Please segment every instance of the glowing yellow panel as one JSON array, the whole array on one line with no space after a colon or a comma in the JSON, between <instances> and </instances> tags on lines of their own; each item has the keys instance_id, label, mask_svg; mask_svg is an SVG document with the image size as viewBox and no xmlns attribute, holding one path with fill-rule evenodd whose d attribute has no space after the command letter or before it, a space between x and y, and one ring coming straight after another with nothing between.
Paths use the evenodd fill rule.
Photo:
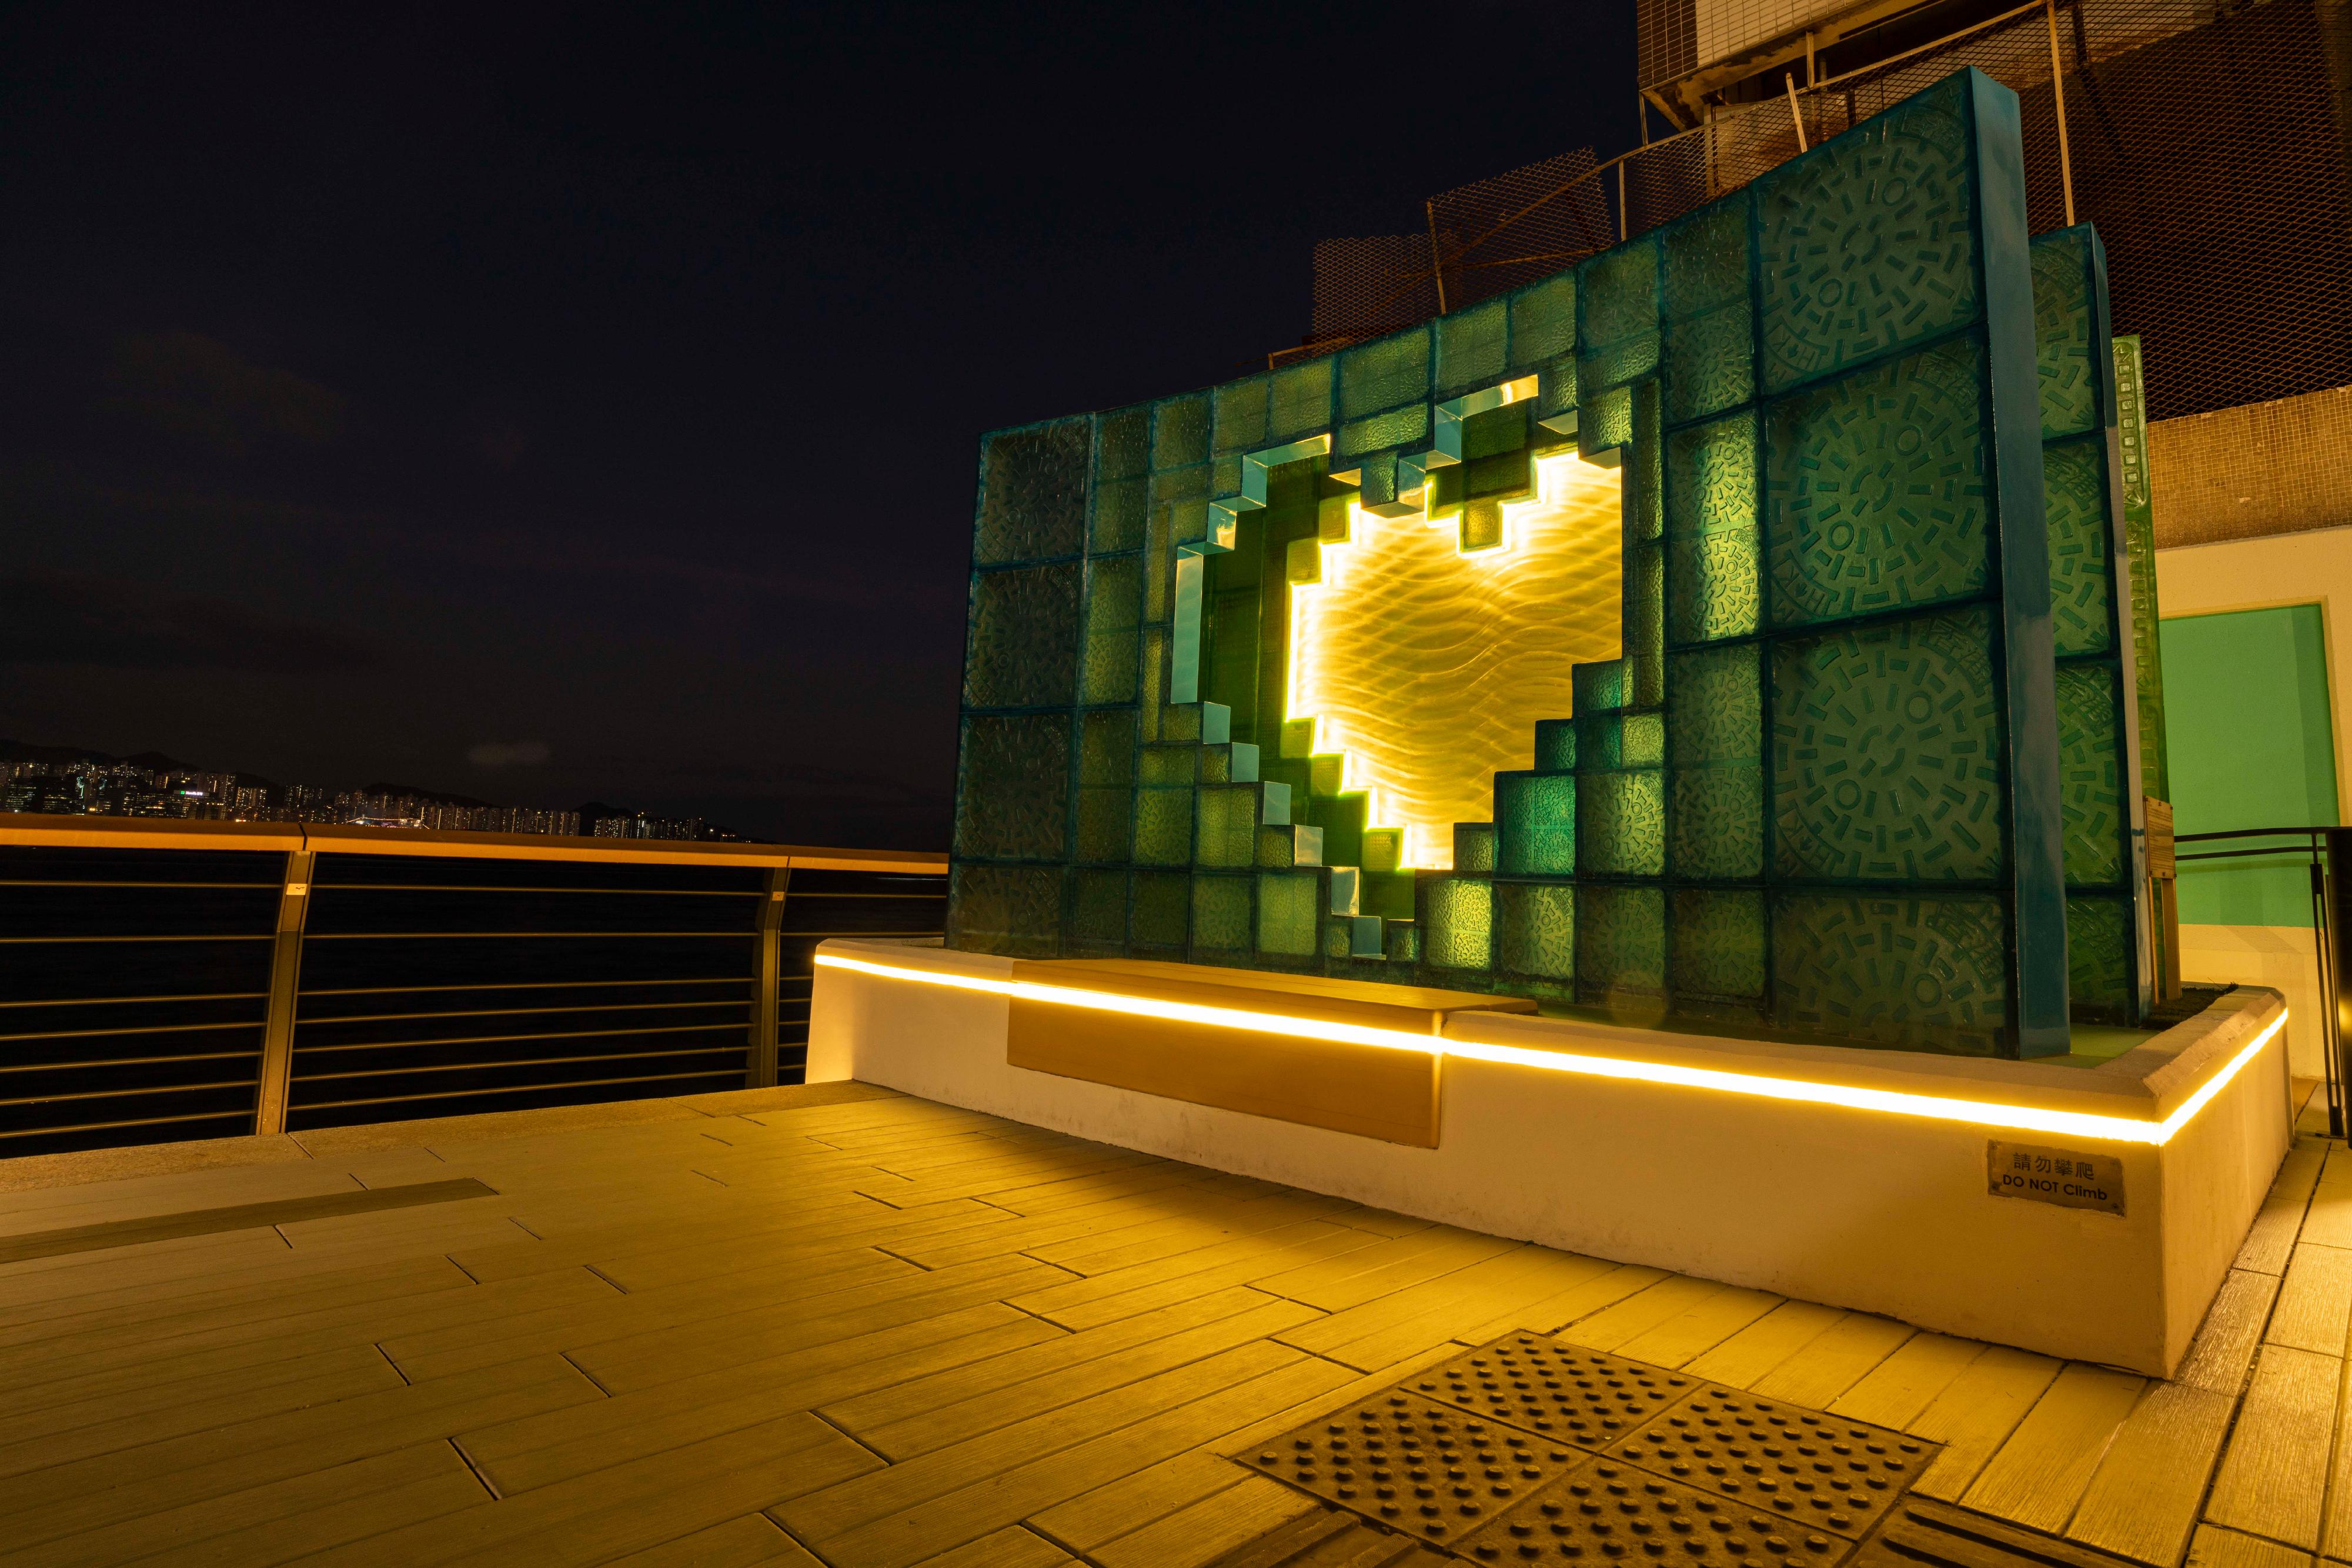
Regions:
<instances>
[{"instance_id":1,"label":"glowing yellow panel","mask_svg":"<svg viewBox=\"0 0 2352 1568\"><path fill-rule=\"evenodd\" d=\"M1291 719L1315 718L1318 753L1345 752L1347 786L1368 790L1370 825L1403 828L1405 865L1451 867L1453 824L1491 821L1494 772L1530 766L1535 721L1571 716L1570 665L1620 656L1622 532L1619 473L1567 454L1538 462L1536 498L1505 505L1502 544L1464 554L1454 518L1382 517L1351 507L1349 539L1321 546L1320 582L1294 586L1286 709Z\"/></svg>"}]
</instances>

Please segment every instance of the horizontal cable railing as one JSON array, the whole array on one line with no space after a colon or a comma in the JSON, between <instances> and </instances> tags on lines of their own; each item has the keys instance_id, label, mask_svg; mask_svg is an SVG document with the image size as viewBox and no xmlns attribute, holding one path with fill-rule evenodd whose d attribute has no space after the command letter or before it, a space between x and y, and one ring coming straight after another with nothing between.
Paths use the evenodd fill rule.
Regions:
<instances>
[{"instance_id":1,"label":"horizontal cable railing","mask_svg":"<svg viewBox=\"0 0 2352 1568\"><path fill-rule=\"evenodd\" d=\"M944 926L945 857L918 853L314 827L0 815L0 1155L691 1092L801 1080L815 944L834 935L938 936Z\"/></svg>"}]
</instances>

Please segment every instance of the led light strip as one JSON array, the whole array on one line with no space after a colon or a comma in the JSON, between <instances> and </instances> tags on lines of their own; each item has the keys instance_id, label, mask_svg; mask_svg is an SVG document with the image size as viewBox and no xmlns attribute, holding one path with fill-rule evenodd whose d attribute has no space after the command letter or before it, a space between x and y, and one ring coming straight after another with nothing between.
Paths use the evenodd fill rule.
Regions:
<instances>
[{"instance_id":1,"label":"led light strip","mask_svg":"<svg viewBox=\"0 0 2352 1568\"><path fill-rule=\"evenodd\" d=\"M1329 1041L1493 1061L1588 1076L1708 1089L1767 1099L1822 1104L1992 1127L2155 1145L2165 1145L2226 1086L2284 1027L2284 1010L2162 1122L1721 1071L1493 1044L1457 1041L1405 1031L1028 982L953 975L820 953L815 964L890 978L1089 1009Z\"/></svg>"}]
</instances>

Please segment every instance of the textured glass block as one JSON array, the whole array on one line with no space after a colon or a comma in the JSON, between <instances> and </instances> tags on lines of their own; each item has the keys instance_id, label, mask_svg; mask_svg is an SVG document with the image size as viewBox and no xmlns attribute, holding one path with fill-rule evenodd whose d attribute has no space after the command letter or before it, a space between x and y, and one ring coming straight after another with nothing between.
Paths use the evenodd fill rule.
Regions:
<instances>
[{"instance_id":1,"label":"textured glass block","mask_svg":"<svg viewBox=\"0 0 2352 1568\"><path fill-rule=\"evenodd\" d=\"M1632 389L1622 386L1580 398L1578 441L1580 453L1590 457L1631 444L1633 436L1633 414Z\"/></svg>"},{"instance_id":2,"label":"textured glass block","mask_svg":"<svg viewBox=\"0 0 2352 1568\"><path fill-rule=\"evenodd\" d=\"M1643 670L1660 670L1664 643L1664 549L1655 543L1640 545L1627 552L1623 566L1624 596L1622 608L1622 634L1625 661L1633 667L1633 700L1638 704L1657 701L1663 693L1643 689Z\"/></svg>"},{"instance_id":3,"label":"textured glass block","mask_svg":"<svg viewBox=\"0 0 2352 1568\"><path fill-rule=\"evenodd\" d=\"M2061 665L2056 672L2064 873L2069 886L2122 885L2126 880L2124 841L2126 824L2122 779L2123 750L2114 669L2103 664Z\"/></svg>"},{"instance_id":4,"label":"textured glass block","mask_svg":"<svg viewBox=\"0 0 2352 1568\"><path fill-rule=\"evenodd\" d=\"M1580 995L1593 1000L1658 996L1665 989L1665 942L1664 894L1656 888L1585 884L1578 886L1575 922L1576 969Z\"/></svg>"},{"instance_id":5,"label":"textured glass block","mask_svg":"<svg viewBox=\"0 0 2352 1568\"><path fill-rule=\"evenodd\" d=\"M1575 888L1572 884L1506 883L1495 885L1496 967L1508 974L1568 983L1575 977Z\"/></svg>"},{"instance_id":6,"label":"textured glass block","mask_svg":"<svg viewBox=\"0 0 2352 1568\"><path fill-rule=\"evenodd\" d=\"M1577 727L1575 719L1538 719L1535 726L1534 748L1534 768L1538 771L1565 771L1573 769L1577 764Z\"/></svg>"},{"instance_id":7,"label":"textured glass block","mask_svg":"<svg viewBox=\"0 0 2352 1568\"><path fill-rule=\"evenodd\" d=\"M1133 877L1130 941L1137 948L1181 950L1188 945L1191 900L1191 876L1186 873L1139 872Z\"/></svg>"},{"instance_id":8,"label":"textured glass block","mask_svg":"<svg viewBox=\"0 0 2352 1568\"><path fill-rule=\"evenodd\" d=\"M1097 483L1141 477L1149 473L1152 408L1148 403L1101 415L1097 423L1096 452L1096 476Z\"/></svg>"},{"instance_id":9,"label":"textured glass block","mask_svg":"<svg viewBox=\"0 0 2352 1568\"><path fill-rule=\"evenodd\" d=\"M1195 864L1217 869L1244 869L1255 865L1256 830L1258 826L1259 792L1256 787L1246 785L1203 786L1196 791Z\"/></svg>"},{"instance_id":10,"label":"textured glass block","mask_svg":"<svg viewBox=\"0 0 2352 1568\"><path fill-rule=\"evenodd\" d=\"M1141 574L1140 557L1128 555L1088 561L1085 658L1080 700L1087 705L1132 702L1137 694Z\"/></svg>"},{"instance_id":11,"label":"textured glass block","mask_svg":"<svg viewBox=\"0 0 2352 1568\"><path fill-rule=\"evenodd\" d=\"M1145 569L1143 619L1148 622L1164 622L1172 617L1172 582L1174 569L1174 523L1172 508L1160 506L1150 513L1144 554Z\"/></svg>"},{"instance_id":12,"label":"textured glass block","mask_svg":"<svg viewBox=\"0 0 2352 1568\"><path fill-rule=\"evenodd\" d=\"M1652 240L1640 240L1612 248L1580 265L1577 271L1580 314L1578 347L1580 384L1588 398L1594 389L1614 385L1651 372L1658 364L1659 279L1657 246Z\"/></svg>"},{"instance_id":13,"label":"textured glass block","mask_svg":"<svg viewBox=\"0 0 2352 1568\"><path fill-rule=\"evenodd\" d=\"M1059 951L1064 873L1061 868L958 864L952 868L946 934L947 944L961 951L1050 958Z\"/></svg>"},{"instance_id":14,"label":"textured glass block","mask_svg":"<svg viewBox=\"0 0 2352 1568\"><path fill-rule=\"evenodd\" d=\"M1311 872L1261 873L1257 881L1257 949L1263 953L1286 956L1314 956L1319 949L1322 893L1320 876Z\"/></svg>"},{"instance_id":15,"label":"textured glass block","mask_svg":"<svg viewBox=\"0 0 2352 1568\"><path fill-rule=\"evenodd\" d=\"M1571 353L1575 348L1577 296L1574 272L1567 272L1525 287L1509 296L1509 360L1513 369L1527 370Z\"/></svg>"},{"instance_id":16,"label":"textured glass block","mask_svg":"<svg viewBox=\"0 0 2352 1568\"><path fill-rule=\"evenodd\" d=\"M2129 904L2124 897L2071 896L2066 900L2070 1010L2074 1022L2122 1024L2130 1022L2134 998L2132 971L2134 941Z\"/></svg>"},{"instance_id":17,"label":"textured glass block","mask_svg":"<svg viewBox=\"0 0 2352 1568\"><path fill-rule=\"evenodd\" d=\"M1192 862L1192 835L1194 817L1193 790L1188 788L1160 789L1139 788L1134 794L1135 827L1134 862L1140 865L1166 866L1187 865Z\"/></svg>"},{"instance_id":18,"label":"textured glass block","mask_svg":"<svg viewBox=\"0 0 2352 1568\"><path fill-rule=\"evenodd\" d=\"M1238 455L1217 458L1212 463L1209 493L1214 498L1230 498L1237 496L1241 489L1241 459Z\"/></svg>"},{"instance_id":19,"label":"textured glass block","mask_svg":"<svg viewBox=\"0 0 2352 1568\"><path fill-rule=\"evenodd\" d=\"M1705 314L1671 323L1666 329L1666 418L1677 422L1703 417L1745 402L1754 396L1752 312L1748 304L1743 299Z\"/></svg>"},{"instance_id":20,"label":"textured glass block","mask_svg":"<svg viewBox=\"0 0 2352 1568\"><path fill-rule=\"evenodd\" d=\"M1727 304L1747 302L1749 292L1748 202L1738 197L1712 204L1667 231L1664 239L1664 313L1671 320L1685 320Z\"/></svg>"},{"instance_id":21,"label":"textured glass block","mask_svg":"<svg viewBox=\"0 0 2352 1568\"><path fill-rule=\"evenodd\" d=\"M1270 388L1268 377L1254 377L1223 384L1214 391L1213 454L1221 457L1263 447L1267 444Z\"/></svg>"},{"instance_id":22,"label":"textured glass block","mask_svg":"<svg viewBox=\"0 0 2352 1568\"><path fill-rule=\"evenodd\" d=\"M1421 442L1429 436L1430 411L1427 403L1415 403L1357 421L1342 426L1334 445L1334 457L1358 456L1376 450Z\"/></svg>"},{"instance_id":23,"label":"textured glass block","mask_svg":"<svg viewBox=\"0 0 2352 1568\"><path fill-rule=\"evenodd\" d=\"M984 567L1073 555L1079 550L1085 531L1087 469L1092 437L1089 420L1073 419L1025 429L998 433L986 438L982 458L982 497L974 544L974 564Z\"/></svg>"},{"instance_id":24,"label":"textured glass block","mask_svg":"<svg viewBox=\"0 0 2352 1568\"><path fill-rule=\"evenodd\" d=\"M1682 765L1759 759L1763 731L1761 662L1756 646L1745 645L1676 653L1670 663L1668 734L1674 761Z\"/></svg>"},{"instance_id":25,"label":"textured glass block","mask_svg":"<svg viewBox=\"0 0 2352 1568\"><path fill-rule=\"evenodd\" d=\"M1147 627L1143 634L1139 676L1139 716L1142 739L1158 739L1165 705L1170 636L1165 627Z\"/></svg>"},{"instance_id":26,"label":"textured glass block","mask_svg":"<svg viewBox=\"0 0 2352 1568\"><path fill-rule=\"evenodd\" d=\"M2031 247L2041 423L2043 440L2087 432L2099 425L2097 366L2093 358L2088 231L2080 227L2039 237Z\"/></svg>"},{"instance_id":27,"label":"textured glass block","mask_svg":"<svg viewBox=\"0 0 2352 1568\"><path fill-rule=\"evenodd\" d=\"M1293 365L1275 372L1271 380L1269 441L1279 443L1321 431L1332 423L1333 359L1325 357Z\"/></svg>"},{"instance_id":28,"label":"textured glass block","mask_svg":"<svg viewBox=\"0 0 2352 1568\"><path fill-rule=\"evenodd\" d=\"M1195 394L1163 401L1155 407L1151 467L1157 472L1203 463L1208 456L1209 409L1206 394Z\"/></svg>"},{"instance_id":29,"label":"textured glass block","mask_svg":"<svg viewBox=\"0 0 2352 1568\"><path fill-rule=\"evenodd\" d=\"M1384 960L1391 965L1414 966L1422 961L1422 932L1416 922L1411 919L1383 921L1382 942Z\"/></svg>"},{"instance_id":30,"label":"textured glass block","mask_svg":"<svg viewBox=\"0 0 2352 1568\"><path fill-rule=\"evenodd\" d=\"M1984 590L1990 575L1990 523L1982 412L1983 354L1974 339L1962 339L1860 371L1772 405L1767 421L1766 538L1775 624L1797 625L1972 595Z\"/></svg>"},{"instance_id":31,"label":"textured glass block","mask_svg":"<svg viewBox=\"0 0 2352 1568\"><path fill-rule=\"evenodd\" d=\"M1429 396L1430 389L1430 332L1425 326L1350 348L1339 356L1339 418L1347 421Z\"/></svg>"},{"instance_id":32,"label":"textured glass block","mask_svg":"<svg viewBox=\"0 0 2352 1568\"><path fill-rule=\"evenodd\" d=\"M1678 1000L1760 1007L1766 995L1767 975L1766 912L1763 894L1758 891L1678 889L1672 895L1671 987Z\"/></svg>"},{"instance_id":33,"label":"textured glass block","mask_svg":"<svg viewBox=\"0 0 2352 1568\"><path fill-rule=\"evenodd\" d=\"M1475 553L1499 548L1505 543L1505 527L1501 502L1476 499L1465 505L1458 526L1457 541L1459 549L1465 553Z\"/></svg>"},{"instance_id":34,"label":"textured glass block","mask_svg":"<svg viewBox=\"0 0 2352 1568\"><path fill-rule=\"evenodd\" d=\"M1625 660L1622 659L1578 664L1571 667L1571 690L1574 707L1580 716L1597 714L1625 706L1632 701L1631 674ZM1587 756L1582 765L1590 767L1612 766Z\"/></svg>"},{"instance_id":35,"label":"textured glass block","mask_svg":"<svg viewBox=\"0 0 2352 1568\"><path fill-rule=\"evenodd\" d=\"M1681 644L1750 635L1759 629L1761 572L1759 544L1753 533L1723 533L1676 537L1668 542L1668 641Z\"/></svg>"},{"instance_id":36,"label":"textured glass block","mask_svg":"<svg viewBox=\"0 0 2352 1568\"><path fill-rule=\"evenodd\" d=\"M1764 387L1774 392L1855 365L1975 319L1978 309L1975 246L1971 215L1971 136L1965 99L1968 78L1955 75L1871 121L1860 133L1840 137L1754 181L1760 248Z\"/></svg>"},{"instance_id":37,"label":"textured glass block","mask_svg":"<svg viewBox=\"0 0 2352 1568\"><path fill-rule=\"evenodd\" d=\"M1669 778L1669 868L1675 878L1699 880L1752 880L1763 875L1765 782L1760 762L1703 765L1674 768Z\"/></svg>"},{"instance_id":38,"label":"textured glass block","mask_svg":"<svg viewBox=\"0 0 2352 1568\"><path fill-rule=\"evenodd\" d=\"M1618 765L1628 768L1654 767L1665 761L1667 727L1664 712L1652 711L1625 714L1618 722Z\"/></svg>"},{"instance_id":39,"label":"textured glass block","mask_svg":"<svg viewBox=\"0 0 2352 1568\"><path fill-rule=\"evenodd\" d=\"M964 720L960 754L954 847L958 858L1060 860L1066 855L1069 780L1070 720L1066 713L974 717Z\"/></svg>"},{"instance_id":40,"label":"textured glass block","mask_svg":"<svg viewBox=\"0 0 2352 1568\"><path fill-rule=\"evenodd\" d=\"M1423 877L1420 883L1418 924L1423 931L1423 964L1429 968L1482 972L1492 967L1494 884L1482 878L1440 874Z\"/></svg>"},{"instance_id":41,"label":"textured glass block","mask_svg":"<svg viewBox=\"0 0 2352 1568\"><path fill-rule=\"evenodd\" d=\"M1307 825L1259 825L1255 834L1256 853L1255 862L1259 868L1275 869L1317 866L1323 863L1321 829Z\"/></svg>"},{"instance_id":42,"label":"textured glass block","mask_svg":"<svg viewBox=\"0 0 2352 1568\"><path fill-rule=\"evenodd\" d=\"M2043 465L2053 628L2058 656L2106 653L2113 646L2111 531L2106 502L2105 447L2094 439L2044 447Z\"/></svg>"},{"instance_id":43,"label":"textured glass block","mask_svg":"<svg viewBox=\"0 0 2352 1568\"><path fill-rule=\"evenodd\" d=\"M1991 1055L2000 1046L2009 1006L2005 904L1995 893L1916 896L1780 894L1773 899L1771 958L1777 1019L1782 1026L1902 1048Z\"/></svg>"},{"instance_id":44,"label":"textured glass block","mask_svg":"<svg viewBox=\"0 0 2352 1568\"><path fill-rule=\"evenodd\" d=\"M1784 640L1773 649L1773 750L1776 861L1779 875L1845 881L1990 879L2002 873L2002 800L1999 692L1989 611L1973 609L1812 638Z\"/></svg>"},{"instance_id":45,"label":"textured glass block","mask_svg":"<svg viewBox=\"0 0 2352 1568\"><path fill-rule=\"evenodd\" d=\"M1534 415L1540 420L1565 423L1572 441L1579 402L1574 357L1565 355L1539 368L1538 372L1538 385Z\"/></svg>"},{"instance_id":46,"label":"textured glass block","mask_svg":"<svg viewBox=\"0 0 2352 1568\"><path fill-rule=\"evenodd\" d=\"M1142 543L1149 507L1148 481L1140 477L1097 482L1089 535L1089 549L1095 553L1110 553L1133 549Z\"/></svg>"},{"instance_id":47,"label":"textured glass block","mask_svg":"<svg viewBox=\"0 0 2352 1568\"><path fill-rule=\"evenodd\" d=\"M1192 945L1194 951L1244 956L1251 949L1254 938L1253 875L1197 874L1192 881Z\"/></svg>"},{"instance_id":48,"label":"textured glass block","mask_svg":"<svg viewBox=\"0 0 2352 1568\"><path fill-rule=\"evenodd\" d=\"M1188 786L1198 781L1200 747L1190 742L1147 744L1139 756L1139 780L1146 786Z\"/></svg>"},{"instance_id":49,"label":"textured glass block","mask_svg":"<svg viewBox=\"0 0 2352 1568\"><path fill-rule=\"evenodd\" d=\"M1576 852L1578 779L1571 775L1498 770L1495 777L1496 820L1495 823L1496 869L1504 875L1567 875L1578 870Z\"/></svg>"},{"instance_id":50,"label":"textured glass block","mask_svg":"<svg viewBox=\"0 0 2352 1568\"><path fill-rule=\"evenodd\" d=\"M1070 905L1066 933L1068 946L1113 950L1124 949L1127 935L1128 874L1125 871L1080 869L1070 873Z\"/></svg>"},{"instance_id":51,"label":"textured glass block","mask_svg":"<svg viewBox=\"0 0 2352 1568\"><path fill-rule=\"evenodd\" d=\"M1495 827L1490 823L1458 823L1454 826L1453 842L1454 870L1467 873L1486 873L1494 871L1496 860L1496 840Z\"/></svg>"},{"instance_id":52,"label":"textured glass block","mask_svg":"<svg viewBox=\"0 0 2352 1568\"><path fill-rule=\"evenodd\" d=\"M1438 389L1440 395L1452 396L1501 378L1507 369L1507 301L1499 298L1437 319Z\"/></svg>"},{"instance_id":53,"label":"textured glass block","mask_svg":"<svg viewBox=\"0 0 2352 1568\"><path fill-rule=\"evenodd\" d=\"M1125 862L1129 856L1131 845L1130 821L1137 716L1133 710L1116 709L1083 715L1080 731L1079 798L1075 859L1083 862Z\"/></svg>"},{"instance_id":54,"label":"textured glass block","mask_svg":"<svg viewBox=\"0 0 2352 1568\"><path fill-rule=\"evenodd\" d=\"M1206 510L1204 501L1210 487L1210 466L1206 463L1159 472L1151 480L1151 499L1158 504L1192 503L1192 507L1181 515L1205 519ZM1204 527L1187 531L1182 526L1181 517L1176 536L1179 539L1197 539L1205 532Z\"/></svg>"},{"instance_id":55,"label":"textured glass block","mask_svg":"<svg viewBox=\"0 0 2352 1568\"><path fill-rule=\"evenodd\" d=\"M1661 771L1647 770L1583 775L1576 779L1578 873L1584 874L1662 876L1664 864L1664 779Z\"/></svg>"},{"instance_id":56,"label":"textured glass block","mask_svg":"<svg viewBox=\"0 0 2352 1568\"><path fill-rule=\"evenodd\" d=\"M981 573L974 580L971 626L963 698L966 707L1068 706L1075 695L1079 569L1076 561L1048 566Z\"/></svg>"}]
</instances>

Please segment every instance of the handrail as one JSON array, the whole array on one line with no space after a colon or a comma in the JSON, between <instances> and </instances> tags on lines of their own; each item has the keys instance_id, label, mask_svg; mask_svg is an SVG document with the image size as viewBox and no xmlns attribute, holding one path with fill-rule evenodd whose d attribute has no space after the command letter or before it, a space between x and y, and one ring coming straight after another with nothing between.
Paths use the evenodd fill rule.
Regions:
<instances>
[{"instance_id":1,"label":"handrail","mask_svg":"<svg viewBox=\"0 0 2352 1568\"><path fill-rule=\"evenodd\" d=\"M652 864L685 864L944 874L949 858L942 852L775 844L604 839L590 837L370 827L357 825L219 821L0 813L0 846L289 852L301 852Z\"/></svg>"}]
</instances>

